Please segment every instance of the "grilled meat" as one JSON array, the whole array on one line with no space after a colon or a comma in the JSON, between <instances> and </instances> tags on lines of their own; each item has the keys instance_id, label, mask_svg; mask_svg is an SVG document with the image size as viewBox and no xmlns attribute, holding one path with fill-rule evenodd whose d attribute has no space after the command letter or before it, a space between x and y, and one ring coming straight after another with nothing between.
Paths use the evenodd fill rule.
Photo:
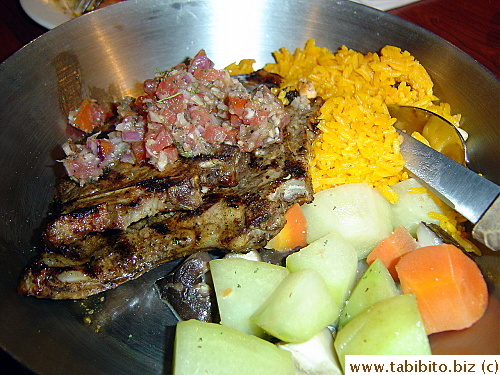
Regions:
<instances>
[{"instance_id":1,"label":"grilled meat","mask_svg":"<svg viewBox=\"0 0 500 375\"><path fill-rule=\"evenodd\" d=\"M126 163L121 163L101 177L96 183L82 186L65 177L59 186L54 205L56 209L52 215L56 218L50 221L44 233L44 239L47 245L54 248L70 244L92 232L102 232L108 229L125 229L134 222L161 212L183 210L193 210L199 207L205 194L215 188L235 186L240 179L238 166L248 163L249 154L240 152L235 147L221 146L216 154L209 156L200 156L193 158L183 158L168 166L164 171L160 172L149 164L134 165Z\"/></svg>"},{"instance_id":2,"label":"grilled meat","mask_svg":"<svg viewBox=\"0 0 500 375\"><path fill-rule=\"evenodd\" d=\"M312 188L308 170L310 155L310 146L314 138L313 124L320 105L319 100L310 108L304 109L300 106L288 106L287 111L291 119L285 129L283 141L251 152L245 152L231 145L217 156L192 158L188 163L192 163L190 170L198 172L188 176L178 175L179 179L185 178L198 188L198 196L202 202L196 207L197 203L189 207L169 202L168 194L149 198L172 206L152 216L147 215L123 229L107 229L100 232L93 229L91 220L85 235L59 246L50 246L28 267L18 287L21 293L41 298L64 299L79 299L113 288L129 280L136 278L160 264L201 251L220 249L225 251L240 252L261 248L282 229L285 223L284 214L293 203L304 203L312 201ZM173 176L148 177L144 183L125 177L129 182L123 189L106 191L107 182L94 194L90 186L84 188L88 193L83 199L95 200L97 208L94 214L99 217L99 207L105 207L113 216L115 208L120 208L120 196L124 191L141 192L145 185L170 181ZM221 155L231 155L226 168L219 168L221 178L214 178L211 173L199 173L205 167L224 159ZM124 175L123 171L118 169L109 173L108 180L112 181L113 176ZM69 201L68 207L76 207L72 213L79 209L74 201ZM117 202L115 206L108 204L112 199ZM80 196L70 191L67 196ZM203 195L203 186L210 188ZM212 179L220 185L208 183ZM89 209L83 209L84 217Z\"/></svg>"},{"instance_id":3,"label":"grilled meat","mask_svg":"<svg viewBox=\"0 0 500 375\"><path fill-rule=\"evenodd\" d=\"M153 101L147 105L132 101L124 101L119 107L116 129L126 129L137 136L147 127L145 143L156 150L158 139L173 137L179 149L174 154L181 153L191 157L178 158L171 153L173 146L166 147L169 151L162 150L152 161L138 165L119 163L112 169L101 175L105 164L116 158L131 147L129 143L119 141L125 134L111 131L108 139L98 139L100 131L89 137L84 145L76 145L70 142L64 148L69 155L63 162L69 173L59 185L51 219L44 233L44 239L48 247L66 246L92 232L102 232L109 229L126 229L130 224L156 213L183 209L192 210L200 206L204 195L215 188L237 185L241 171L237 166L247 164L249 152L281 140L281 128L290 120L281 103L271 92L267 86L275 86L281 77L262 70L249 75L245 83L253 86L245 89L242 83L229 77L226 72L212 70L215 75L221 77L218 84L221 88L213 91L215 82L194 81L195 77L189 77L190 84L199 92L204 86L207 109L199 105L201 98L192 96L190 90L177 92L183 97L191 95L191 99L185 99L181 104L187 107L185 112L175 115L165 101L177 95L158 100L163 95L164 85L167 81L174 85L180 85L191 70L199 64L210 65L204 53L199 53L189 66L182 66L176 75L160 77L146 85L155 87ZM154 121L166 121L166 114L172 115L180 124L170 134L158 135L159 128L165 130L168 126ZM108 156L102 156L99 150L103 143L114 149ZM99 176L97 181L87 184L82 176ZM227 124L213 127L213 124L224 120L232 122L233 129ZM206 129L193 125L198 122L204 123ZM165 162L161 155L171 159L169 164ZM212 117L217 110L220 118ZM100 108L96 103L92 103L93 107ZM227 108L226 112L220 112L222 108ZM176 111L181 108L177 102ZM76 113L71 118L78 118Z\"/></svg>"}]
</instances>

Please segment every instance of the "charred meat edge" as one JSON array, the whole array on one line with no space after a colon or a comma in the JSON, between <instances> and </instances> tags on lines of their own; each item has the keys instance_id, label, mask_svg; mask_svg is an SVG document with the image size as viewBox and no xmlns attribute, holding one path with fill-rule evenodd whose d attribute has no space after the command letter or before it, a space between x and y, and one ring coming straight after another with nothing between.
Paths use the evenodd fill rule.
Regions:
<instances>
[{"instance_id":1,"label":"charred meat edge","mask_svg":"<svg viewBox=\"0 0 500 375\"><path fill-rule=\"evenodd\" d=\"M117 167L110 170L95 183L81 186L66 175L58 185L57 193L51 214L43 236L46 246L54 248L69 244L92 232L102 232L108 229L125 229L133 223L156 213L186 209L191 210L200 206L205 193L218 186L235 186L239 180L238 173L239 169L233 166L245 164L246 160L238 160L245 154L238 152L231 152L231 147L220 146L212 157L203 156L192 158L183 158L168 166L165 171L159 172L152 166L146 163L138 166L120 162ZM261 69L250 74L238 76L249 91L278 87L281 81L280 76Z\"/></svg>"},{"instance_id":2,"label":"charred meat edge","mask_svg":"<svg viewBox=\"0 0 500 375\"><path fill-rule=\"evenodd\" d=\"M166 212L138 221L124 230L110 230L99 233L91 233L67 246L46 250L27 269L19 285L19 292L41 298L64 299L80 299L115 287L129 280L134 279L161 264L201 251L220 249L225 251L240 252L261 248L282 229L285 223L284 214L293 204L311 202L313 193L308 168L311 144L314 138L314 128L310 120L315 118L320 105L314 105L312 110L289 109L291 120L286 129L284 142L253 152L245 174L236 186L224 187L205 196L202 205L195 210Z\"/></svg>"},{"instance_id":3,"label":"charred meat edge","mask_svg":"<svg viewBox=\"0 0 500 375\"><path fill-rule=\"evenodd\" d=\"M184 158L173 164L166 171L158 172L153 166L147 165L136 166L124 163L107 173L97 182L82 188L67 179L62 181L53 206L54 211L44 233L44 239L47 246L54 248L70 244L92 232L102 232L108 229L125 229L134 222L161 212L196 209L202 204L204 195L215 188L235 186L240 179L238 169L233 166L247 163L247 155L236 151L234 147L221 146L217 154L212 156L202 156L194 158ZM78 198L65 200L74 196Z\"/></svg>"}]
</instances>

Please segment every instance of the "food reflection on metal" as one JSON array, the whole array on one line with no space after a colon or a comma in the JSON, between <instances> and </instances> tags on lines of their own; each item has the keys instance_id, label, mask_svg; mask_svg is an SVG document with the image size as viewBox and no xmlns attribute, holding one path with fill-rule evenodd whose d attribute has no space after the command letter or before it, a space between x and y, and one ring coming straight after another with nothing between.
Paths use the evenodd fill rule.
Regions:
<instances>
[{"instance_id":1,"label":"food reflection on metal","mask_svg":"<svg viewBox=\"0 0 500 375\"><path fill-rule=\"evenodd\" d=\"M80 104L82 102L83 92L80 73L81 69L78 57L74 54L67 51L63 51L55 56L52 62L57 78L57 88L60 108L62 112L67 117L70 111Z\"/></svg>"},{"instance_id":2,"label":"food reflection on metal","mask_svg":"<svg viewBox=\"0 0 500 375\"><path fill-rule=\"evenodd\" d=\"M157 281L156 284L162 299L168 305L179 320L183 320L196 319L201 321L212 322L212 308L214 296L211 285L207 279L209 275L209 263L212 258L207 252L197 252L189 257L181 263L179 267L165 277Z\"/></svg>"},{"instance_id":3,"label":"food reflection on metal","mask_svg":"<svg viewBox=\"0 0 500 375\"><path fill-rule=\"evenodd\" d=\"M432 223L426 223L422 222L421 225L422 225L431 231L437 238L440 243L452 244L453 245L459 248L464 251L466 251L465 250L461 244L457 241L447 232L441 227L439 225Z\"/></svg>"},{"instance_id":4,"label":"food reflection on metal","mask_svg":"<svg viewBox=\"0 0 500 375\"><path fill-rule=\"evenodd\" d=\"M397 127L397 131L403 139L400 150L405 160L405 168L414 176L418 178L442 200L475 225L472 231L472 236L492 250L496 251L500 250L500 187L496 184L453 160L421 142Z\"/></svg>"},{"instance_id":5,"label":"food reflection on metal","mask_svg":"<svg viewBox=\"0 0 500 375\"><path fill-rule=\"evenodd\" d=\"M427 140L432 148L462 165L466 166L469 162L465 140L458 128L442 117L427 110L420 108L408 106L388 105L387 107L391 116L396 119L395 127L405 131L410 135L417 131Z\"/></svg>"},{"instance_id":6,"label":"food reflection on metal","mask_svg":"<svg viewBox=\"0 0 500 375\"><path fill-rule=\"evenodd\" d=\"M165 269L159 269L147 276L127 283L106 293L91 296L85 299L72 301L71 308L73 315L93 332L98 333L120 332L120 340L126 342L130 336L139 337L141 329L140 325L148 320L153 320L160 324L171 316L169 311L159 299L158 291L154 284L155 280L165 274Z\"/></svg>"}]
</instances>

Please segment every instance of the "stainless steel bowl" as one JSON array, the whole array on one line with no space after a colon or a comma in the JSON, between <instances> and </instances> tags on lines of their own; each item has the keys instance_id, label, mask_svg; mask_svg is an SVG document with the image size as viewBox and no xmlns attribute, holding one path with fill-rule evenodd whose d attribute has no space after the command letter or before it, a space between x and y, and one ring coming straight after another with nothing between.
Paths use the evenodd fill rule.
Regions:
<instances>
[{"instance_id":1,"label":"stainless steel bowl","mask_svg":"<svg viewBox=\"0 0 500 375\"><path fill-rule=\"evenodd\" d=\"M315 37L317 44L334 50L344 45L364 53L378 50L388 43L408 50L426 67L436 84L436 93L456 111L463 114L463 128L470 133L469 145L473 168L498 183L500 158L499 111L498 103L499 87L497 79L468 55L431 33L392 15L348 1L296 0L193 1L145 0L129 0L78 18L50 31L15 54L0 66L0 133L2 177L0 184L0 314L2 323L0 345L16 358L40 374L100 374L169 373L174 318L153 293L152 283L172 268L173 264L164 265L137 280L85 301L46 301L17 295L15 290L20 272L34 254L40 226L54 192L55 177L60 171L56 161L61 156L60 145L65 139L65 120L69 109L86 96L105 101L138 94L143 80L152 76L156 69L168 68L203 48L219 67L244 58L256 58L258 67L272 60L271 52L283 46L292 50L303 45L307 39ZM488 329L497 319L498 303L494 302L483 322L470 330L433 337L435 352L480 353L497 340L494 329ZM474 341L485 345L464 345Z\"/></svg>"}]
</instances>

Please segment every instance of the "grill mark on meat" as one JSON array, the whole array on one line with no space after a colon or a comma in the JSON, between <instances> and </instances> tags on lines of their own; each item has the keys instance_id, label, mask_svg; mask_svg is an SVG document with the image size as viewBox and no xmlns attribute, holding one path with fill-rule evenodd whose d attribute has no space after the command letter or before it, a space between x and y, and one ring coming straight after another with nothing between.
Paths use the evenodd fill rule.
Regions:
<instances>
[{"instance_id":1,"label":"grill mark on meat","mask_svg":"<svg viewBox=\"0 0 500 375\"><path fill-rule=\"evenodd\" d=\"M101 232L90 231L72 242L55 247L49 245L26 270L18 287L20 293L41 298L64 299L80 299L115 287L129 280L137 278L158 265L201 251L216 249L225 251L240 252L261 248L282 229L285 223L284 212L295 203L301 204L312 201L312 188L308 170L311 144L314 138L314 125L310 121L317 112L288 109L291 120L285 131L284 141L250 153L241 153L237 163L229 164L237 179L230 179L231 183L213 188L204 194L201 205L191 210L162 211L133 222L125 229L105 229ZM225 156L197 160L198 164L211 163ZM200 179L212 180L213 174L206 173ZM221 169L226 177L232 174ZM233 150L224 150L227 156Z\"/></svg>"},{"instance_id":2,"label":"grill mark on meat","mask_svg":"<svg viewBox=\"0 0 500 375\"><path fill-rule=\"evenodd\" d=\"M19 288L20 292L40 297L57 299L82 298L103 291L139 276L158 265L201 250L222 249L229 251L243 251L261 248L284 224L283 213L276 203L274 212L267 212L267 220L250 224L248 220L247 205L256 203L260 197L225 197L221 194L208 197L206 204L194 211L180 211L171 216L158 215L125 231L119 231L108 237L98 233L88 235L85 240L72 243L68 251L73 254L92 254L86 259L79 259L69 266L66 258L54 257L52 253L43 253L28 270ZM242 202L234 208L234 200Z\"/></svg>"},{"instance_id":3,"label":"grill mark on meat","mask_svg":"<svg viewBox=\"0 0 500 375\"><path fill-rule=\"evenodd\" d=\"M54 248L69 244L92 232L101 232L108 229L126 229L130 224L159 212L174 211L181 209L191 210L200 206L204 195L212 189L229 186L236 186L239 173L237 166L246 163L247 155L230 146L221 146L221 152L212 157L204 156L188 159L183 159L167 171L171 175L149 176L152 171L158 172L151 166L145 165L140 167L129 165L121 166L118 171L111 171L105 176L90 190L86 187L79 189L74 182L65 181L61 184L68 189L69 193L60 189L56 200L58 209L51 215L56 217L48 224L44 233L44 239L48 247ZM74 198L78 189L83 196ZM117 185L117 181L122 181L125 185ZM127 174L136 178L127 177Z\"/></svg>"},{"instance_id":4,"label":"grill mark on meat","mask_svg":"<svg viewBox=\"0 0 500 375\"><path fill-rule=\"evenodd\" d=\"M291 176L292 177L296 178L300 178L304 176L307 172L304 168L304 166L300 164L295 161L286 161L285 164L285 169Z\"/></svg>"},{"instance_id":5,"label":"grill mark on meat","mask_svg":"<svg viewBox=\"0 0 500 375\"><path fill-rule=\"evenodd\" d=\"M78 219L85 216L93 214L98 213L99 209L98 206L90 206L88 207L83 207L75 210L68 214L73 218Z\"/></svg>"}]
</instances>

